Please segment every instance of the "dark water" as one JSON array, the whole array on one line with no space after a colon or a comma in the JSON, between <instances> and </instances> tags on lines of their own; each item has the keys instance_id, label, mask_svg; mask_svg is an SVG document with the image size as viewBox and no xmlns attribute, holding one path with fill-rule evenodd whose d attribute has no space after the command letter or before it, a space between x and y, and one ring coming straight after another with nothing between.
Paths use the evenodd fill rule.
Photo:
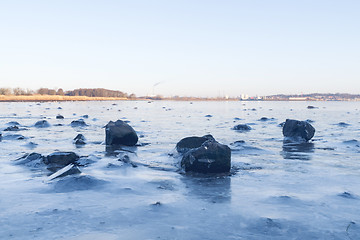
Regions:
<instances>
[{"instance_id":1,"label":"dark water","mask_svg":"<svg viewBox=\"0 0 360 240\"><path fill-rule=\"evenodd\" d=\"M360 239L360 106L358 102L178 102L118 101L112 102L12 103L0 103L0 128L3 136L0 145L0 239L110 239L346 239ZM179 172L179 160L174 149L176 143L184 137L211 134L221 143L229 145L232 150L232 174L228 176L206 177L184 175ZM82 174L79 178L70 177L49 181L45 173L37 169L14 164L14 160L25 154L33 152L47 155L55 151L74 151L92 164L81 168ZM103 143L105 138L104 127L109 120L127 120L139 135L142 146L114 152L108 151ZM309 143L295 144L284 143L280 124L288 118L310 121L316 130L315 136ZM79 133L85 135L87 144L77 148L71 140ZM231 130L236 124L248 124L253 129L245 132ZM3 131L11 121L18 121L20 131ZM126 154L139 167L135 167L117 160ZM82 127L71 127L70 122L82 118L88 126ZM40 120L47 120L51 127L37 128L33 125ZM55 119L58 114L64 115L64 119ZM316 109L307 109L310 104Z\"/></svg>"}]
</instances>

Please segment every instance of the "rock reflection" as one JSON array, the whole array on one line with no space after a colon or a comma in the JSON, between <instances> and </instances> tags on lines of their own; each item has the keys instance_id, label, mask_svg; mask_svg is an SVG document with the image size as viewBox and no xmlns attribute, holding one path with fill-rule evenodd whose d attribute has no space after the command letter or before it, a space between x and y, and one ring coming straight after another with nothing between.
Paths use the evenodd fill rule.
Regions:
<instances>
[{"instance_id":1,"label":"rock reflection","mask_svg":"<svg viewBox=\"0 0 360 240\"><path fill-rule=\"evenodd\" d=\"M281 153L284 159L305 160L303 161L311 160L312 156L312 154L310 154L314 152L314 143L304 142L295 142L284 140L283 143L283 150Z\"/></svg>"},{"instance_id":2,"label":"rock reflection","mask_svg":"<svg viewBox=\"0 0 360 240\"><path fill-rule=\"evenodd\" d=\"M124 152L135 153L137 147L131 147L120 145L106 145L105 148L105 156L109 157L113 156L117 156L120 153Z\"/></svg>"},{"instance_id":3,"label":"rock reflection","mask_svg":"<svg viewBox=\"0 0 360 240\"><path fill-rule=\"evenodd\" d=\"M189 189L189 194L212 203L226 203L230 202L231 198L231 178L228 176L215 177L213 176L187 176L187 175L182 178L182 180L185 184L187 189Z\"/></svg>"}]
</instances>

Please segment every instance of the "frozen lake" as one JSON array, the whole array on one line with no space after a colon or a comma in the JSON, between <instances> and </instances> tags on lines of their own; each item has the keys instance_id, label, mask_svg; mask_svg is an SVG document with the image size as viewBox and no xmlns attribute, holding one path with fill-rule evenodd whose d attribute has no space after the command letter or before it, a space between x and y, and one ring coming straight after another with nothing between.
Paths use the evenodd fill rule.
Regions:
<instances>
[{"instance_id":1,"label":"frozen lake","mask_svg":"<svg viewBox=\"0 0 360 240\"><path fill-rule=\"evenodd\" d=\"M109 101L99 102L0 103L0 132L2 136L0 143L0 239L215 239L360 239L360 102L237 102ZM211 133L219 143L228 145L232 150L232 173L225 176L202 176L183 173L179 168L180 158L175 150L176 143L186 136L202 136ZM19 164L14 161L26 154L35 152L46 156L57 151L75 152L89 164L80 168L81 175L49 180L46 171ZM126 120L137 132L141 146L129 148L114 152L108 151L104 145L106 124L117 119ZM316 130L315 136L309 143L292 146L283 143L282 128L278 125L288 119L309 120ZM87 144L81 147L74 146L72 139L80 133L85 136ZM236 124L248 124L253 129L245 132L231 130ZM89 126L81 127L71 127L70 122L82 118ZM20 131L4 131L12 121L19 122ZM33 125L40 120L47 120L51 127L37 128ZM127 154L134 164L118 161ZM55 119L60 113L65 119ZM309 104L316 108L308 109ZM241 140L245 142L232 144Z\"/></svg>"}]
</instances>

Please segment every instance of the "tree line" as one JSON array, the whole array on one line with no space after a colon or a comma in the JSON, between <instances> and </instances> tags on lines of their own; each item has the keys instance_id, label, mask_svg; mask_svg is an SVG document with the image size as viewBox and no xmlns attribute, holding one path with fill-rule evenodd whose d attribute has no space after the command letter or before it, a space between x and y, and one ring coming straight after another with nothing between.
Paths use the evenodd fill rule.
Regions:
<instances>
[{"instance_id":1,"label":"tree line","mask_svg":"<svg viewBox=\"0 0 360 240\"><path fill-rule=\"evenodd\" d=\"M57 89L41 88L35 91L31 90L32 89L14 88L0 88L0 95L14 95L18 96L23 95L33 95L37 94L44 95L51 95L72 96L76 96L99 97L106 97L129 98L136 98L135 94L132 94L128 95L128 94L121 91L105 89L103 88L83 88L66 91L65 91L61 88Z\"/></svg>"}]
</instances>

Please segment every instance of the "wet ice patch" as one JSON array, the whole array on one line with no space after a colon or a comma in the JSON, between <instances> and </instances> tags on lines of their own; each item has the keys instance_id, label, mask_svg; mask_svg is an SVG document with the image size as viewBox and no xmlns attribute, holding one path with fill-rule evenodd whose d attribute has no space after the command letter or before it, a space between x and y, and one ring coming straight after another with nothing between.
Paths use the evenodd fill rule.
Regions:
<instances>
[{"instance_id":1,"label":"wet ice patch","mask_svg":"<svg viewBox=\"0 0 360 240\"><path fill-rule=\"evenodd\" d=\"M59 180L53 184L53 188L55 192L66 192L79 191L90 190L101 189L106 183L107 185L107 181L101 180L91 176L87 175L80 175L78 176L67 176L64 178Z\"/></svg>"}]
</instances>

